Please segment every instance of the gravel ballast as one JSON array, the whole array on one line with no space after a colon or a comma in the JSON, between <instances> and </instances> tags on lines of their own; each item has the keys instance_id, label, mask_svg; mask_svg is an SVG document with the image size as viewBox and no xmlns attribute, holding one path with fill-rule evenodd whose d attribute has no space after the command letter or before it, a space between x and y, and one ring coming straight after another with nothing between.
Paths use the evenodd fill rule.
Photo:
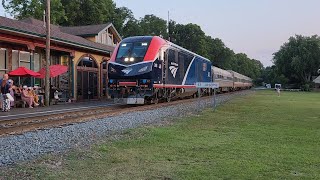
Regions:
<instances>
[{"instance_id":1,"label":"gravel ballast","mask_svg":"<svg viewBox=\"0 0 320 180\"><path fill-rule=\"evenodd\" d=\"M195 113L205 108L212 106L212 98L202 99L201 102L197 101L185 103L173 106L168 106L150 110L127 113L120 115L72 125L49 129L29 132L19 135L6 136L0 138L0 166L3 166L37 158L42 155L54 152L55 153L63 152L70 149L85 145L89 145L95 142L99 139L107 136L116 132L120 132L126 129L134 128L148 124L158 123L169 117L174 117L185 116L191 113ZM217 105L218 105L235 97L249 94L253 92L248 90L235 93L217 96Z\"/></svg>"}]
</instances>

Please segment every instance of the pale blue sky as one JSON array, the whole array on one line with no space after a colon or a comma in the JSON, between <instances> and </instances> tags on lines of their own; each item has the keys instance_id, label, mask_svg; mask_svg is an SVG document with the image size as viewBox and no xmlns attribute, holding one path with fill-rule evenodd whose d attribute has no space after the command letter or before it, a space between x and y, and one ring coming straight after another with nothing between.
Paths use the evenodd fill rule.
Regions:
<instances>
[{"instance_id":1,"label":"pale blue sky","mask_svg":"<svg viewBox=\"0 0 320 180\"><path fill-rule=\"evenodd\" d=\"M259 59L266 66L271 64L272 54L277 51L284 42L291 36L296 34L309 35L320 34L320 0L227 0L169 0L115 0L117 6L125 6L132 10L136 18L140 18L146 14L154 14L164 19L167 19L167 11L169 10L171 19L183 24L190 23L194 23L200 25L205 33L213 37L221 38L225 44L236 52L244 52L251 58ZM4 13L2 6L0 9L0 15L3 17Z\"/></svg>"},{"instance_id":2,"label":"pale blue sky","mask_svg":"<svg viewBox=\"0 0 320 180\"><path fill-rule=\"evenodd\" d=\"M170 10L170 18L179 23L195 23L201 26L205 33L213 37L217 37L222 39L228 47L232 48L236 52L244 52L251 58L259 59L265 65L271 65L272 54L277 51L284 42L291 36L298 34L309 35L320 34L320 0L227 0L137 0L115 0L118 6L126 6L132 10L136 18L142 17L146 14L154 14L167 20L167 11Z\"/></svg>"}]
</instances>

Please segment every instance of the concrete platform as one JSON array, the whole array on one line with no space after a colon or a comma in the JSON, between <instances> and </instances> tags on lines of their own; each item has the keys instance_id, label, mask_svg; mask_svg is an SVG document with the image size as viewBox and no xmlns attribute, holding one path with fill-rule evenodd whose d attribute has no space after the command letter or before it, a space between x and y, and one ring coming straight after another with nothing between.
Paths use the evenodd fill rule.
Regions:
<instances>
[{"instance_id":1,"label":"concrete platform","mask_svg":"<svg viewBox=\"0 0 320 180\"><path fill-rule=\"evenodd\" d=\"M62 113L67 112L72 112L81 109L85 110L89 109L93 109L97 107L104 107L113 106L114 104L112 100L100 100L98 101L79 102L73 103L68 103L64 104L54 105L47 107L37 107L30 109L32 108L13 108L8 112L1 112L0 110L0 120L5 120L16 119L24 117L37 117L40 115L49 115Z\"/></svg>"}]
</instances>

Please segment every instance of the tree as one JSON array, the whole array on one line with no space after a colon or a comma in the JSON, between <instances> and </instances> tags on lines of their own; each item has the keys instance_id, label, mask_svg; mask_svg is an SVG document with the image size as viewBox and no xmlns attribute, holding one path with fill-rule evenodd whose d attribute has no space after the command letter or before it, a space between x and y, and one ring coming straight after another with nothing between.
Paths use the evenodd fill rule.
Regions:
<instances>
[{"instance_id":1,"label":"tree","mask_svg":"<svg viewBox=\"0 0 320 180\"><path fill-rule=\"evenodd\" d=\"M133 17L132 13L129 9L124 7L116 8L115 3L111 0L57 0L51 0L51 18L53 24L68 26L90 25L111 22L120 30L123 28L123 25L128 19ZM38 19L43 19L43 12L45 8L45 0L2 0L2 2L4 9L17 19L22 19L26 18L31 17Z\"/></svg>"},{"instance_id":2,"label":"tree","mask_svg":"<svg viewBox=\"0 0 320 180\"><path fill-rule=\"evenodd\" d=\"M116 7L115 3L111 0L87 0L83 1L75 0L61 0L63 5L65 9L67 19L64 21L59 23L60 25L71 26L87 25L100 24L110 22L113 20L116 15Z\"/></svg>"},{"instance_id":3,"label":"tree","mask_svg":"<svg viewBox=\"0 0 320 180\"><path fill-rule=\"evenodd\" d=\"M129 25L133 25L132 23L136 22L135 21L135 19L131 10L125 7L115 8L115 15L114 15L112 20L113 24L120 34L124 34L124 27L128 24L127 28L131 26ZM125 29L128 30L130 29ZM130 20L130 24L129 22Z\"/></svg>"},{"instance_id":4,"label":"tree","mask_svg":"<svg viewBox=\"0 0 320 180\"><path fill-rule=\"evenodd\" d=\"M225 46L221 39L217 38L213 38L209 36L206 36L207 55L210 60L212 61L213 65L222 68L227 69L231 69L234 53L232 50Z\"/></svg>"},{"instance_id":5,"label":"tree","mask_svg":"<svg viewBox=\"0 0 320 180\"><path fill-rule=\"evenodd\" d=\"M288 82L288 79L282 74L277 73L279 72L276 66L274 65L272 66L266 67L262 72L261 76L259 77L261 78L263 82L274 85L277 84L281 84L285 87Z\"/></svg>"},{"instance_id":6,"label":"tree","mask_svg":"<svg viewBox=\"0 0 320 180\"><path fill-rule=\"evenodd\" d=\"M17 19L22 19L30 17L33 17L37 19L43 19L43 13L45 9L45 0L2 0L2 4L6 12L10 13L10 15ZM51 0L51 22L54 24L58 24L62 21L66 20L67 18L65 11L64 6L61 1L62 0Z\"/></svg>"},{"instance_id":7,"label":"tree","mask_svg":"<svg viewBox=\"0 0 320 180\"><path fill-rule=\"evenodd\" d=\"M282 74L292 83L303 85L303 84L310 83L312 76L317 74L317 70L319 69L320 65L320 38L317 36L306 37L306 36L297 35L294 37L290 37L288 42L281 46L280 50L274 54L274 58L273 60L278 70L278 74Z\"/></svg>"},{"instance_id":8,"label":"tree","mask_svg":"<svg viewBox=\"0 0 320 180\"><path fill-rule=\"evenodd\" d=\"M155 36L159 36L166 37L167 35L167 21L164 20L152 14L150 15L145 15L139 22L139 27L141 28L141 32L145 35Z\"/></svg>"},{"instance_id":9,"label":"tree","mask_svg":"<svg viewBox=\"0 0 320 180\"><path fill-rule=\"evenodd\" d=\"M122 33L123 37L137 36L142 35L143 35L143 33L139 25L139 21L133 18L134 19L131 19L124 25Z\"/></svg>"},{"instance_id":10,"label":"tree","mask_svg":"<svg viewBox=\"0 0 320 180\"><path fill-rule=\"evenodd\" d=\"M176 24L175 27L172 27L173 29L170 35L174 40L175 43L185 48L198 54L203 56L208 57L207 50L205 35L205 34L198 25L189 23L191 24L184 25L180 24Z\"/></svg>"}]
</instances>

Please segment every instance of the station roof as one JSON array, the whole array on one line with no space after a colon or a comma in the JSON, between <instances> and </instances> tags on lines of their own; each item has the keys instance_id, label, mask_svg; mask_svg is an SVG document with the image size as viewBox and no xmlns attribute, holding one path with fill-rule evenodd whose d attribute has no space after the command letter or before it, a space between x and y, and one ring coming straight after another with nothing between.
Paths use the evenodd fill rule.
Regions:
<instances>
[{"instance_id":1,"label":"station roof","mask_svg":"<svg viewBox=\"0 0 320 180\"><path fill-rule=\"evenodd\" d=\"M94 35L98 34L100 32L111 25L111 23L106 23L108 24L89 25L85 26L80 26L64 27L60 27L60 30L66 33L75 35L79 36Z\"/></svg>"},{"instance_id":2,"label":"station roof","mask_svg":"<svg viewBox=\"0 0 320 180\"><path fill-rule=\"evenodd\" d=\"M46 28L45 30L43 21L37 20L38 19L29 18L21 20L16 20L0 16L0 30L14 31L14 32L23 34L24 35L36 36L41 38L45 38L46 36ZM71 34L61 31L59 26L53 25L51 26L51 35L52 41L55 41L82 48L87 49L89 49L105 53L109 53L113 51L114 47L103 44L90 41L82 37Z\"/></svg>"}]
</instances>

